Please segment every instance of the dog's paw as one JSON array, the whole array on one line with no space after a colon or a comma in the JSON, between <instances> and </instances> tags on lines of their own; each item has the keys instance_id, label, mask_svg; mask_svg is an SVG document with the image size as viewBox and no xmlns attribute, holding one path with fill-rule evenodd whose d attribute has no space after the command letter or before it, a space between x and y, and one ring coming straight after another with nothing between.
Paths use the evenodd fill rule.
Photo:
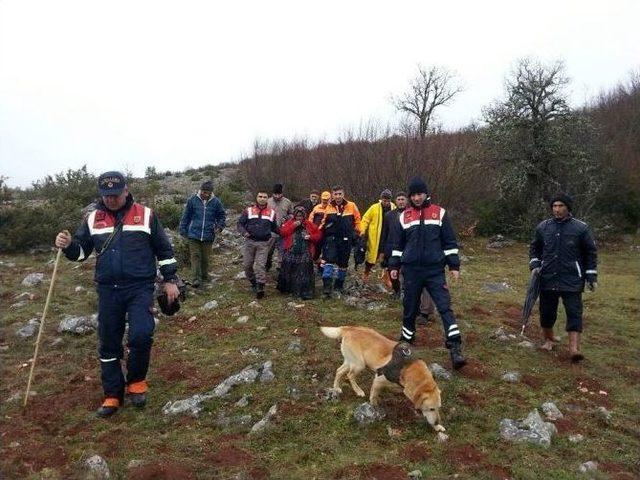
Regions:
<instances>
[{"instance_id":1,"label":"dog's paw","mask_svg":"<svg viewBox=\"0 0 640 480\"><path fill-rule=\"evenodd\" d=\"M361 391L355 391L356 395L359 397L365 397L366 395L364 391L360 390Z\"/></svg>"},{"instance_id":2,"label":"dog's paw","mask_svg":"<svg viewBox=\"0 0 640 480\"><path fill-rule=\"evenodd\" d=\"M341 395L343 392L341 388L339 387L334 387L330 390L332 390L336 393Z\"/></svg>"},{"instance_id":3,"label":"dog's paw","mask_svg":"<svg viewBox=\"0 0 640 480\"><path fill-rule=\"evenodd\" d=\"M442 443L446 442L449 440L449 436L446 434L442 432L438 432L437 437L438 441Z\"/></svg>"},{"instance_id":4,"label":"dog's paw","mask_svg":"<svg viewBox=\"0 0 640 480\"><path fill-rule=\"evenodd\" d=\"M436 432L444 432L447 430L441 425L436 425L434 428Z\"/></svg>"}]
</instances>

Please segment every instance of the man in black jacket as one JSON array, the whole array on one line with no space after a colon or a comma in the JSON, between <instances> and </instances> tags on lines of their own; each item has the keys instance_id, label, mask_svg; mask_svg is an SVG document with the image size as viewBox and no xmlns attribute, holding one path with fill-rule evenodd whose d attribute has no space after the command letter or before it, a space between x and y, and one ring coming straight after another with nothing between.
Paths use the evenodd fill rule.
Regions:
<instances>
[{"instance_id":1,"label":"man in black jacket","mask_svg":"<svg viewBox=\"0 0 640 480\"><path fill-rule=\"evenodd\" d=\"M276 211L268 206L268 196L265 189L257 192L255 204L245 209L237 222L237 230L245 239L243 250L243 265L245 274L251 285L253 291L258 299L264 298L266 278L266 266L272 233L277 234L279 230L277 226Z\"/></svg>"},{"instance_id":2,"label":"man in black jacket","mask_svg":"<svg viewBox=\"0 0 640 480\"><path fill-rule=\"evenodd\" d=\"M104 393L103 405L96 412L99 417L107 417L115 413L123 404L125 392L135 407L143 407L146 403L147 385L146 381L155 324L152 312L155 279L158 266L165 282L163 286L169 305L178 298L179 292L176 282L177 263L170 243L158 218L150 208L135 202L127 187L125 177L119 172L106 172L99 176L98 186L101 199L95 211L91 212L72 237L67 230L58 233L54 244L62 249L67 258L74 261L85 261L95 249L96 264L95 274L98 296L98 329L101 376ZM129 326L126 382L121 365L124 354L122 342L127 322Z\"/></svg>"},{"instance_id":3,"label":"man in black jacket","mask_svg":"<svg viewBox=\"0 0 640 480\"><path fill-rule=\"evenodd\" d=\"M566 327L569 337L569 349L572 362L579 362L584 358L580 349L580 337L582 330L582 292L586 283L591 291L595 291L597 284L597 247L587 225L583 222L572 217L571 212L573 203L571 197L564 193L555 194L550 202L553 217L542 222L536 228L534 238L530 246L530 270L537 270L541 276L540 309L540 319L545 341L542 348L548 350L552 349L556 341L553 332L553 327L556 321L559 299L562 298L567 318Z\"/></svg>"},{"instance_id":4,"label":"man in black jacket","mask_svg":"<svg viewBox=\"0 0 640 480\"><path fill-rule=\"evenodd\" d=\"M400 266L404 277L403 324L400 340L412 343L415 339L415 324L422 291L425 287L435 303L443 323L446 346L450 351L453 367L458 369L467 364L461 349L461 334L450 306L451 300L446 280L444 266L448 266L451 276L456 281L459 277L460 263L456 238L450 219L443 208L430 202L426 183L417 177L410 182L409 191L411 205L400 214L398 222L394 223L391 231L393 248L389 263L390 275L393 281L398 279Z\"/></svg>"}]
</instances>

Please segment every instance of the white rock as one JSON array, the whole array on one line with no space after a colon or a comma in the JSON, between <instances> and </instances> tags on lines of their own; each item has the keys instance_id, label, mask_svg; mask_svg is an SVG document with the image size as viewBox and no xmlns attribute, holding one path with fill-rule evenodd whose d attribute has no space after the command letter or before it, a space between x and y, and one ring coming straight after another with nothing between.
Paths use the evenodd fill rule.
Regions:
<instances>
[{"instance_id":1,"label":"white rock","mask_svg":"<svg viewBox=\"0 0 640 480\"><path fill-rule=\"evenodd\" d=\"M29 287L33 287L38 285L42 282L44 278L44 274L42 273L30 273L25 277L21 283L24 286Z\"/></svg>"},{"instance_id":2,"label":"white rock","mask_svg":"<svg viewBox=\"0 0 640 480\"><path fill-rule=\"evenodd\" d=\"M547 419L554 421L564 417L562 413L558 408L553 402L548 401L542 404L542 409Z\"/></svg>"},{"instance_id":3,"label":"white rock","mask_svg":"<svg viewBox=\"0 0 640 480\"><path fill-rule=\"evenodd\" d=\"M525 348L535 348L535 344L527 340L524 340L516 345Z\"/></svg>"},{"instance_id":4,"label":"white rock","mask_svg":"<svg viewBox=\"0 0 640 480\"><path fill-rule=\"evenodd\" d=\"M65 315L59 325L57 330L59 333L68 332L81 335L94 332L98 325L97 314L92 314L94 315L80 316Z\"/></svg>"},{"instance_id":5,"label":"white rock","mask_svg":"<svg viewBox=\"0 0 640 480\"><path fill-rule=\"evenodd\" d=\"M429 365L429 368L433 376L438 379L449 380L452 378L452 373L447 370L443 367L437 363L433 363Z\"/></svg>"},{"instance_id":6,"label":"white rock","mask_svg":"<svg viewBox=\"0 0 640 480\"><path fill-rule=\"evenodd\" d=\"M217 308L218 306L218 302L215 300L211 300L201 307L202 310L209 311Z\"/></svg>"},{"instance_id":7,"label":"white rock","mask_svg":"<svg viewBox=\"0 0 640 480\"><path fill-rule=\"evenodd\" d=\"M519 372L507 372L500 378L505 381L511 383L515 383L519 382L521 377Z\"/></svg>"},{"instance_id":8,"label":"white rock","mask_svg":"<svg viewBox=\"0 0 640 480\"><path fill-rule=\"evenodd\" d=\"M593 461L589 461L580 465L579 470L582 473L592 472L597 471L598 467L598 462Z\"/></svg>"},{"instance_id":9,"label":"white rock","mask_svg":"<svg viewBox=\"0 0 640 480\"><path fill-rule=\"evenodd\" d=\"M249 320L249 316L245 315L241 316L235 321L240 324L244 324L248 322Z\"/></svg>"},{"instance_id":10,"label":"white rock","mask_svg":"<svg viewBox=\"0 0 640 480\"><path fill-rule=\"evenodd\" d=\"M608 422L611 421L612 417L612 413L607 409L603 406L599 406L601 407L598 407L597 411L604 420Z\"/></svg>"},{"instance_id":11,"label":"white rock","mask_svg":"<svg viewBox=\"0 0 640 480\"><path fill-rule=\"evenodd\" d=\"M568 440L572 443L578 443L583 441L584 439L583 435L579 434L573 434L568 437Z\"/></svg>"},{"instance_id":12,"label":"white rock","mask_svg":"<svg viewBox=\"0 0 640 480\"><path fill-rule=\"evenodd\" d=\"M263 418L251 427L250 434L254 434L258 433L262 431L269 426L271 419L276 415L277 411L277 406L278 405L274 404Z\"/></svg>"},{"instance_id":13,"label":"white rock","mask_svg":"<svg viewBox=\"0 0 640 480\"><path fill-rule=\"evenodd\" d=\"M408 473L408 478L412 480L418 480L422 478L423 476L421 471L419 470L415 470Z\"/></svg>"},{"instance_id":14,"label":"white rock","mask_svg":"<svg viewBox=\"0 0 640 480\"><path fill-rule=\"evenodd\" d=\"M438 441L442 443L444 443L448 441L449 440L449 436L446 433L442 432L438 432L437 437Z\"/></svg>"},{"instance_id":15,"label":"white rock","mask_svg":"<svg viewBox=\"0 0 640 480\"><path fill-rule=\"evenodd\" d=\"M110 473L109 468L107 463L101 456L97 455L93 455L84 462L84 465L86 474L84 478L87 480L102 480L110 478Z\"/></svg>"},{"instance_id":16,"label":"white rock","mask_svg":"<svg viewBox=\"0 0 640 480\"><path fill-rule=\"evenodd\" d=\"M246 275L244 271L242 271L237 274L236 274L234 278L239 280L242 279L246 279Z\"/></svg>"}]
</instances>

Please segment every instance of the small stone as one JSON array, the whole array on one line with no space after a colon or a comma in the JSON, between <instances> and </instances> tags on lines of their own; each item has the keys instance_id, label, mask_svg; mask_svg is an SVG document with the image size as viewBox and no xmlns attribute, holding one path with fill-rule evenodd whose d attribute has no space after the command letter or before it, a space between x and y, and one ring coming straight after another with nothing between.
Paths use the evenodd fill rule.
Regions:
<instances>
[{"instance_id":1,"label":"small stone","mask_svg":"<svg viewBox=\"0 0 640 480\"><path fill-rule=\"evenodd\" d=\"M81 286L76 286L74 290L76 292L74 293L79 293L85 290L85 288Z\"/></svg>"},{"instance_id":2,"label":"small stone","mask_svg":"<svg viewBox=\"0 0 640 480\"><path fill-rule=\"evenodd\" d=\"M518 343L517 345L524 348L528 348L530 349L535 348L535 346L533 342L527 340L523 340L523 341Z\"/></svg>"},{"instance_id":3,"label":"small stone","mask_svg":"<svg viewBox=\"0 0 640 480\"><path fill-rule=\"evenodd\" d=\"M506 291L510 289L511 289L511 287L508 283L504 282L489 282L484 284L484 291L485 291L489 293L498 293Z\"/></svg>"},{"instance_id":4,"label":"small stone","mask_svg":"<svg viewBox=\"0 0 640 480\"><path fill-rule=\"evenodd\" d=\"M274 404L267 413L262 419L252 426L249 433L254 434L258 433L262 431L268 427L272 418L276 415L277 411L277 405Z\"/></svg>"},{"instance_id":5,"label":"small stone","mask_svg":"<svg viewBox=\"0 0 640 480\"><path fill-rule=\"evenodd\" d=\"M437 379L450 380L452 377L452 373L447 370L443 367L437 363L433 363L428 366L433 376Z\"/></svg>"},{"instance_id":6,"label":"small stone","mask_svg":"<svg viewBox=\"0 0 640 480\"><path fill-rule=\"evenodd\" d=\"M21 444L19 442L15 441L14 441L9 444L9 448L18 448Z\"/></svg>"},{"instance_id":7,"label":"small stone","mask_svg":"<svg viewBox=\"0 0 640 480\"><path fill-rule=\"evenodd\" d=\"M383 410L379 408L374 406L367 402L365 402L357 407L354 411L353 415L356 421L361 425L367 425L375 422L384 419L386 415Z\"/></svg>"},{"instance_id":8,"label":"small stone","mask_svg":"<svg viewBox=\"0 0 640 480\"><path fill-rule=\"evenodd\" d=\"M247 304L248 307L255 308L260 306L260 303L256 300L254 300Z\"/></svg>"},{"instance_id":9,"label":"small stone","mask_svg":"<svg viewBox=\"0 0 640 480\"><path fill-rule=\"evenodd\" d=\"M582 473L593 472L598 470L598 462L593 461L589 461L584 463L579 466L579 471Z\"/></svg>"},{"instance_id":10,"label":"small stone","mask_svg":"<svg viewBox=\"0 0 640 480\"><path fill-rule=\"evenodd\" d=\"M127 469L132 469L140 467L145 465L147 463L143 460L137 459L131 459L127 464Z\"/></svg>"},{"instance_id":11,"label":"small stone","mask_svg":"<svg viewBox=\"0 0 640 480\"><path fill-rule=\"evenodd\" d=\"M211 300L201 307L203 309L201 310L209 311L217 308L218 306L218 302L215 300Z\"/></svg>"},{"instance_id":12,"label":"small stone","mask_svg":"<svg viewBox=\"0 0 640 480\"><path fill-rule=\"evenodd\" d=\"M335 389L331 388L327 388L322 392L321 399L326 402L330 402L334 403L339 401L340 399L341 392Z\"/></svg>"},{"instance_id":13,"label":"small stone","mask_svg":"<svg viewBox=\"0 0 640 480\"><path fill-rule=\"evenodd\" d=\"M299 388L295 386L290 385L286 387L287 394L291 399L295 400L299 400L302 396L301 392Z\"/></svg>"},{"instance_id":14,"label":"small stone","mask_svg":"<svg viewBox=\"0 0 640 480\"><path fill-rule=\"evenodd\" d=\"M563 418L564 416L557 406L552 402L546 402L542 404L542 409L547 419L554 421Z\"/></svg>"},{"instance_id":15,"label":"small stone","mask_svg":"<svg viewBox=\"0 0 640 480\"><path fill-rule=\"evenodd\" d=\"M401 437L403 432L402 431L401 429L395 429L393 428L389 425L387 425L387 433L389 437L393 438L397 438Z\"/></svg>"},{"instance_id":16,"label":"small stone","mask_svg":"<svg viewBox=\"0 0 640 480\"><path fill-rule=\"evenodd\" d=\"M248 406L251 396L249 395L243 395L234 405L239 408L243 408L247 406Z\"/></svg>"},{"instance_id":17,"label":"small stone","mask_svg":"<svg viewBox=\"0 0 640 480\"><path fill-rule=\"evenodd\" d=\"M188 323L192 323L197 320L197 316L193 315L195 316L191 316L187 321Z\"/></svg>"},{"instance_id":18,"label":"small stone","mask_svg":"<svg viewBox=\"0 0 640 480\"><path fill-rule=\"evenodd\" d=\"M30 273L22 280L21 284L24 286L29 287L33 287L38 285L42 282L44 278L44 274L42 273Z\"/></svg>"},{"instance_id":19,"label":"small stone","mask_svg":"<svg viewBox=\"0 0 640 480\"><path fill-rule=\"evenodd\" d=\"M607 409L603 406L601 406L596 409L599 414L605 421L610 422L612 419L612 412Z\"/></svg>"},{"instance_id":20,"label":"small stone","mask_svg":"<svg viewBox=\"0 0 640 480\"><path fill-rule=\"evenodd\" d=\"M238 280L245 279L246 279L246 275L244 271L241 271L235 275L234 278Z\"/></svg>"},{"instance_id":21,"label":"small stone","mask_svg":"<svg viewBox=\"0 0 640 480\"><path fill-rule=\"evenodd\" d=\"M23 338L28 338L34 335L38 328L40 324L40 320L37 318L33 318L28 321L26 325L22 327L15 332L16 336Z\"/></svg>"},{"instance_id":22,"label":"small stone","mask_svg":"<svg viewBox=\"0 0 640 480\"><path fill-rule=\"evenodd\" d=\"M515 383L519 382L521 377L520 373L516 372L507 372L500 378L505 381L509 383Z\"/></svg>"},{"instance_id":23,"label":"small stone","mask_svg":"<svg viewBox=\"0 0 640 480\"><path fill-rule=\"evenodd\" d=\"M253 355L251 356L256 356L260 355L259 350L257 347L250 347L240 351L241 355L244 356Z\"/></svg>"},{"instance_id":24,"label":"small stone","mask_svg":"<svg viewBox=\"0 0 640 480\"><path fill-rule=\"evenodd\" d=\"M408 478L412 480L417 480L422 479L423 474L422 473L420 470L414 470L408 473Z\"/></svg>"},{"instance_id":25,"label":"small stone","mask_svg":"<svg viewBox=\"0 0 640 480\"><path fill-rule=\"evenodd\" d=\"M27 305L28 302L25 300L23 300L10 305L9 309L17 309Z\"/></svg>"},{"instance_id":26,"label":"small stone","mask_svg":"<svg viewBox=\"0 0 640 480\"><path fill-rule=\"evenodd\" d=\"M241 316L235 321L240 324L244 324L248 322L249 320L249 316L245 315Z\"/></svg>"},{"instance_id":27,"label":"small stone","mask_svg":"<svg viewBox=\"0 0 640 480\"><path fill-rule=\"evenodd\" d=\"M78 335L82 335L94 332L98 327L97 314L80 316L65 315L63 319L60 322L57 330L60 334L64 332L77 334Z\"/></svg>"},{"instance_id":28,"label":"small stone","mask_svg":"<svg viewBox=\"0 0 640 480\"><path fill-rule=\"evenodd\" d=\"M568 437L568 440L572 443L578 443L583 441L584 439L583 435L579 434L573 434Z\"/></svg>"},{"instance_id":29,"label":"small stone","mask_svg":"<svg viewBox=\"0 0 640 480\"><path fill-rule=\"evenodd\" d=\"M102 480L110 478L110 473L109 468L107 463L101 456L97 455L93 455L84 462L84 466L86 471L86 475L84 478L87 480Z\"/></svg>"},{"instance_id":30,"label":"small stone","mask_svg":"<svg viewBox=\"0 0 640 480\"><path fill-rule=\"evenodd\" d=\"M272 372L273 362L270 360L263 363L262 368L262 372L260 376L260 381L261 383L270 382L274 380L275 379L275 375L273 371Z\"/></svg>"},{"instance_id":31,"label":"small stone","mask_svg":"<svg viewBox=\"0 0 640 480\"><path fill-rule=\"evenodd\" d=\"M449 436L446 433L442 432L438 432L437 437L437 438L440 443L445 443L449 440Z\"/></svg>"},{"instance_id":32,"label":"small stone","mask_svg":"<svg viewBox=\"0 0 640 480\"><path fill-rule=\"evenodd\" d=\"M298 354L302 352L303 351L303 347L300 339L299 338L295 338L290 342L288 346L288 350L293 352L294 353Z\"/></svg>"}]
</instances>

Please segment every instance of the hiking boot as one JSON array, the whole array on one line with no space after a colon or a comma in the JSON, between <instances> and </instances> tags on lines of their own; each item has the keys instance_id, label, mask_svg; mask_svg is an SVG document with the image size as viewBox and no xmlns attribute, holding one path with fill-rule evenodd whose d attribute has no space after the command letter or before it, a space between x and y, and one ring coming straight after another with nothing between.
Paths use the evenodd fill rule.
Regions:
<instances>
[{"instance_id":1,"label":"hiking boot","mask_svg":"<svg viewBox=\"0 0 640 480\"><path fill-rule=\"evenodd\" d=\"M253 294L257 293L257 282L254 280L253 280L250 281Z\"/></svg>"},{"instance_id":2,"label":"hiking boot","mask_svg":"<svg viewBox=\"0 0 640 480\"><path fill-rule=\"evenodd\" d=\"M147 397L146 393L147 393L148 388L145 380L131 383L127 388L127 395L133 406L137 408L142 408L146 405Z\"/></svg>"},{"instance_id":3,"label":"hiking boot","mask_svg":"<svg viewBox=\"0 0 640 480\"><path fill-rule=\"evenodd\" d=\"M107 418L111 416L117 412L120 406L120 399L112 397L108 397L104 399L104 400L101 406L97 409L96 414L99 418Z\"/></svg>"},{"instance_id":4,"label":"hiking boot","mask_svg":"<svg viewBox=\"0 0 640 480\"><path fill-rule=\"evenodd\" d=\"M264 289L265 285L264 283L256 283L256 297L257 299L261 299L264 297L265 293Z\"/></svg>"},{"instance_id":5,"label":"hiking boot","mask_svg":"<svg viewBox=\"0 0 640 480\"><path fill-rule=\"evenodd\" d=\"M453 367L453 368L457 370L465 366L467 362L462 353L461 346L461 342L459 339L458 341L448 342L447 347L450 351L450 355Z\"/></svg>"},{"instance_id":6,"label":"hiking boot","mask_svg":"<svg viewBox=\"0 0 640 480\"><path fill-rule=\"evenodd\" d=\"M336 279L334 283L334 290L338 292L338 293L342 293L344 289L344 279Z\"/></svg>"},{"instance_id":7,"label":"hiking boot","mask_svg":"<svg viewBox=\"0 0 640 480\"><path fill-rule=\"evenodd\" d=\"M577 363L583 360L584 356L580 350L580 332L573 331L568 332L569 338L569 351L571 358L571 363Z\"/></svg>"},{"instance_id":8,"label":"hiking boot","mask_svg":"<svg viewBox=\"0 0 640 480\"><path fill-rule=\"evenodd\" d=\"M323 278L323 293L326 299L327 298L331 298L333 283L333 279L329 278Z\"/></svg>"}]
</instances>

